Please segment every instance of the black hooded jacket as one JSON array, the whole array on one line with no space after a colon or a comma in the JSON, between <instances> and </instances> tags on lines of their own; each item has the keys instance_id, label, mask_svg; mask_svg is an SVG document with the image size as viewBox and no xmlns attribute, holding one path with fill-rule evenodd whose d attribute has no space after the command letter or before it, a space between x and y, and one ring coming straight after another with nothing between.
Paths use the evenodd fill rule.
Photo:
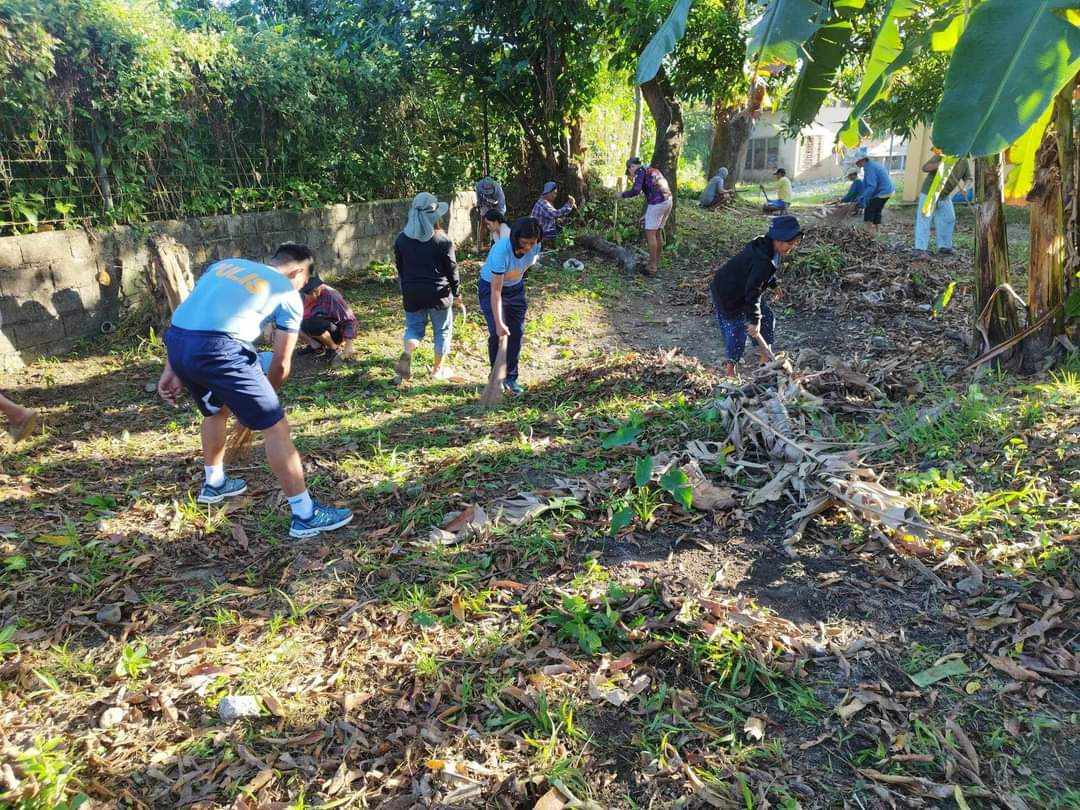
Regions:
<instances>
[{"instance_id":1,"label":"black hooded jacket","mask_svg":"<svg viewBox=\"0 0 1080 810\"><path fill-rule=\"evenodd\" d=\"M748 243L743 250L718 269L710 285L711 294L718 311L726 317L744 316L750 323L759 323L761 318L760 297L766 288L776 286L775 276L778 268L772 262L775 253L773 240L764 235Z\"/></svg>"}]
</instances>

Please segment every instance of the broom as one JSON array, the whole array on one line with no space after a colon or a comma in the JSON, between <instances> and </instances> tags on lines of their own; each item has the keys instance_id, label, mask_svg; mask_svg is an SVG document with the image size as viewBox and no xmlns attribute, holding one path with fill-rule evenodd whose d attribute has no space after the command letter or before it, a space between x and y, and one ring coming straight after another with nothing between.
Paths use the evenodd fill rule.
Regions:
<instances>
[{"instance_id":1,"label":"broom","mask_svg":"<svg viewBox=\"0 0 1080 810\"><path fill-rule=\"evenodd\" d=\"M250 455L253 443L253 431L239 423L235 422L227 438L225 447L224 460L226 464L233 464L247 459Z\"/></svg>"},{"instance_id":2,"label":"broom","mask_svg":"<svg viewBox=\"0 0 1080 810\"><path fill-rule=\"evenodd\" d=\"M501 336L499 340L499 346L495 360L490 373L488 382L480 398L480 405L486 409L493 408L500 404L504 396L503 385L505 378L507 361L506 357L508 340L507 336Z\"/></svg>"},{"instance_id":3,"label":"broom","mask_svg":"<svg viewBox=\"0 0 1080 810\"><path fill-rule=\"evenodd\" d=\"M754 338L764 353L766 357L770 362L776 360L776 357L770 346L758 331L754 336Z\"/></svg>"}]
</instances>

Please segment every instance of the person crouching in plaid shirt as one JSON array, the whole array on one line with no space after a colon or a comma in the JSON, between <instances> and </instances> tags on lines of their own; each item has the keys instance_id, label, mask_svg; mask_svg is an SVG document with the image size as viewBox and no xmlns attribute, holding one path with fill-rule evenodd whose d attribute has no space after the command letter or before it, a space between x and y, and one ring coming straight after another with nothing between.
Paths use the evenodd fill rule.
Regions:
<instances>
[{"instance_id":1,"label":"person crouching in plaid shirt","mask_svg":"<svg viewBox=\"0 0 1080 810\"><path fill-rule=\"evenodd\" d=\"M298 351L299 355L318 354L324 361L331 362L340 357L349 355L357 332L357 320L351 309L340 292L323 282L314 272L301 290L304 301L304 309L300 332L308 345Z\"/></svg>"},{"instance_id":2,"label":"person crouching in plaid shirt","mask_svg":"<svg viewBox=\"0 0 1080 810\"><path fill-rule=\"evenodd\" d=\"M561 227L558 220L566 216L576 209L577 203L573 196L568 195L566 203L560 208L556 209L553 204L558 192L558 186L554 181L549 181L544 184L542 193L532 209L531 216L539 221L544 240L553 239L560 233Z\"/></svg>"}]
</instances>

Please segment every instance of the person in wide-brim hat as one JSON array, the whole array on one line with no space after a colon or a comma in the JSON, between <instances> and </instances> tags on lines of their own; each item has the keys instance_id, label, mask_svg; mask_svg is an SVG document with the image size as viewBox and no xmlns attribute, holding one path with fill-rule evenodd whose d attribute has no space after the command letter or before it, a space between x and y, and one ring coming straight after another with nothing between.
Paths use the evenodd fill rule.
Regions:
<instances>
[{"instance_id":1,"label":"person in wide-brim hat","mask_svg":"<svg viewBox=\"0 0 1080 810\"><path fill-rule=\"evenodd\" d=\"M410 379L412 372L412 354L424 338L427 324L431 323L434 339L434 361L431 374L436 380L448 379L453 375L445 361L450 352L453 329L453 305L464 315L464 308L459 293L460 280L453 243L439 225L439 221L448 212L449 204L438 200L433 194L423 192L415 196L409 208L407 223L393 245L402 296L405 318L402 353L395 366L398 382Z\"/></svg>"},{"instance_id":2,"label":"person in wide-brim hat","mask_svg":"<svg viewBox=\"0 0 1080 810\"><path fill-rule=\"evenodd\" d=\"M727 359L726 370L728 376L734 376L737 363L742 359L748 335L756 340L760 336L768 346L772 344L775 330L775 318L764 297L765 289L778 287L777 279L783 258L796 248L802 236L802 230L796 216L782 215L772 219L767 233L752 240L738 253L717 270L710 284L710 291L719 327L724 339Z\"/></svg>"}]
</instances>

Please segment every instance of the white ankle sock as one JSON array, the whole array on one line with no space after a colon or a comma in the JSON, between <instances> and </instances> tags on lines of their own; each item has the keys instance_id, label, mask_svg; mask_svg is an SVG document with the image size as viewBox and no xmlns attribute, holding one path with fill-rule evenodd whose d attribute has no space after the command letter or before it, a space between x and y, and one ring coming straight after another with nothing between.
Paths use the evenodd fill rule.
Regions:
<instances>
[{"instance_id":1,"label":"white ankle sock","mask_svg":"<svg viewBox=\"0 0 1080 810\"><path fill-rule=\"evenodd\" d=\"M205 483L212 487L219 487L223 485L226 479L223 465L217 465L213 466L205 466Z\"/></svg>"},{"instance_id":2,"label":"white ankle sock","mask_svg":"<svg viewBox=\"0 0 1080 810\"><path fill-rule=\"evenodd\" d=\"M289 504L293 515L302 519L307 519L312 516L314 509L313 501L307 489L301 493L287 498Z\"/></svg>"}]
</instances>

